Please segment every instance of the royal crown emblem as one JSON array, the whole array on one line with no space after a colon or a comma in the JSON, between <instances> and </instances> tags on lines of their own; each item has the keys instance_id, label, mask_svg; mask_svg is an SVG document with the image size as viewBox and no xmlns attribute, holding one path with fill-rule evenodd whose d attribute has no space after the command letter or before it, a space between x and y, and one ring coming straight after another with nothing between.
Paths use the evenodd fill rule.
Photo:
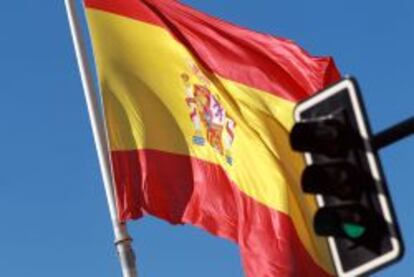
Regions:
<instances>
[{"instance_id":1,"label":"royal crown emblem","mask_svg":"<svg viewBox=\"0 0 414 277\"><path fill-rule=\"evenodd\" d=\"M229 165L233 165L233 159L231 153L231 148L234 141L236 125L234 121L226 112L220 102L218 97L214 95L210 90L211 82L194 63L189 62L188 65L193 77L186 73L181 74L181 78L184 83L186 97L185 99L189 109L190 115L194 128L194 133L192 137L192 142L199 146L204 146L207 142L221 155L225 157L226 161Z\"/></svg>"}]
</instances>

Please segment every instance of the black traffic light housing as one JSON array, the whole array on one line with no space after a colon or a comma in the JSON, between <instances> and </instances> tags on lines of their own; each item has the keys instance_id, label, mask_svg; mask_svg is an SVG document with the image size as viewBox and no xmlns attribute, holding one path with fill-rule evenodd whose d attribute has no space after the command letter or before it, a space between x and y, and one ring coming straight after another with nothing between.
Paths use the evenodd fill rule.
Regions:
<instances>
[{"instance_id":1,"label":"black traffic light housing","mask_svg":"<svg viewBox=\"0 0 414 277\"><path fill-rule=\"evenodd\" d=\"M307 166L302 175L302 187L304 192L315 194L320 208L314 216L314 228L317 235L327 236L331 252L338 274L342 276L354 276L368 273L394 261L400 258L403 252L403 246L396 220L376 150L372 143L372 137L371 132L362 103L356 80L351 78L347 78L306 100L298 104L295 110L295 117L296 123L291 132L291 145L294 150L305 153L305 158Z\"/></svg>"}]
</instances>

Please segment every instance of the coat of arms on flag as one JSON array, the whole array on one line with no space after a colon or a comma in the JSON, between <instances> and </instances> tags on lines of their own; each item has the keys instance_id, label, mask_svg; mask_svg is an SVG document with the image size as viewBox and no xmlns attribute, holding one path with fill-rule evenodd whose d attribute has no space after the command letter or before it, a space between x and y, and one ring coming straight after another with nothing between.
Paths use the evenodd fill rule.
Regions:
<instances>
[{"instance_id":1,"label":"coat of arms on flag","mask_svg":"<svg viewBox=\"0 0 414 277\"><path fill-rule=\"evenodd\" d=\"M193 143L200 146L204 146L206 141L221 155L224 155L228 164L232 165L233 161L231 154L231 148L236 134L234 133L236 125L233 119L228 115L217 97L209 90L210 82L195 63L188 62L188 64L195 81L191 81L192 78L186 73L181 73L181 78L185 86L186 100L190 113L190 116L194 126L194 134L192 138Z\"/></svg>"}]
</instances>

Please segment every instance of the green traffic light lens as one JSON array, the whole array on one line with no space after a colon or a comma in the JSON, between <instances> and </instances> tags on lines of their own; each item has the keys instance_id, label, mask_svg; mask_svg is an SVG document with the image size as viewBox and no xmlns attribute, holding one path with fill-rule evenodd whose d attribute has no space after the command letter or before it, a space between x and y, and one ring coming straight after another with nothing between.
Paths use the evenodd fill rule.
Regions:
<instances>
[{"instance_id":1,"label":"green traffic light lens","mask_svg":"<svg viewBox=\"0 0 414 277\"><path fill-rule=\"evenodd\" d=\"M361 237L365 234L366 230L366 227L353 223L344 223L342 226L343 230L347 236L353 239L357 239Z\"/></svg>"}]
</instances>

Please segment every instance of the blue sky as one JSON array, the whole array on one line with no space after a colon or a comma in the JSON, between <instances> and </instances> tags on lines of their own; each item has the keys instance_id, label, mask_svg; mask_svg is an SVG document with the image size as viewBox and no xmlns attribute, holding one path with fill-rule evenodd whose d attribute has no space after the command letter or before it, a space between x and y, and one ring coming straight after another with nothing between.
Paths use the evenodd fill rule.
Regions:
<instances>
[{"instance_id":1,"label":"blue sky","mask_svg":"<svg viewBox=\"0 0 414 277\"><path fill-rule=\"evenodd\" d=\"M113 237L95 150L67 23L63 1L43 1L22 0L3 2L0 20L0 183L0 276L10 277L31 276L120 276L118 261L112 245ZM214 0L205 1L185 0L184 2L201 10L255 30L292 39L314 55L333 55L342 73L354 75L358 78L374 132L379 131L398 121L413 115L414 89L412 83L414 71L414 2L410 0L388 1L298 1L260 0L256 1ZM173 227L152 217L130 224L141 276L243 276L237 246L191 227ZM406 255L401 262L376 274L376 276L409 276L414 270L414 223L411 213L414 192L412 166L414 162L414 138L410 138L381 151L381 157L406 244Z\"/></svg>"}]
</instances>

